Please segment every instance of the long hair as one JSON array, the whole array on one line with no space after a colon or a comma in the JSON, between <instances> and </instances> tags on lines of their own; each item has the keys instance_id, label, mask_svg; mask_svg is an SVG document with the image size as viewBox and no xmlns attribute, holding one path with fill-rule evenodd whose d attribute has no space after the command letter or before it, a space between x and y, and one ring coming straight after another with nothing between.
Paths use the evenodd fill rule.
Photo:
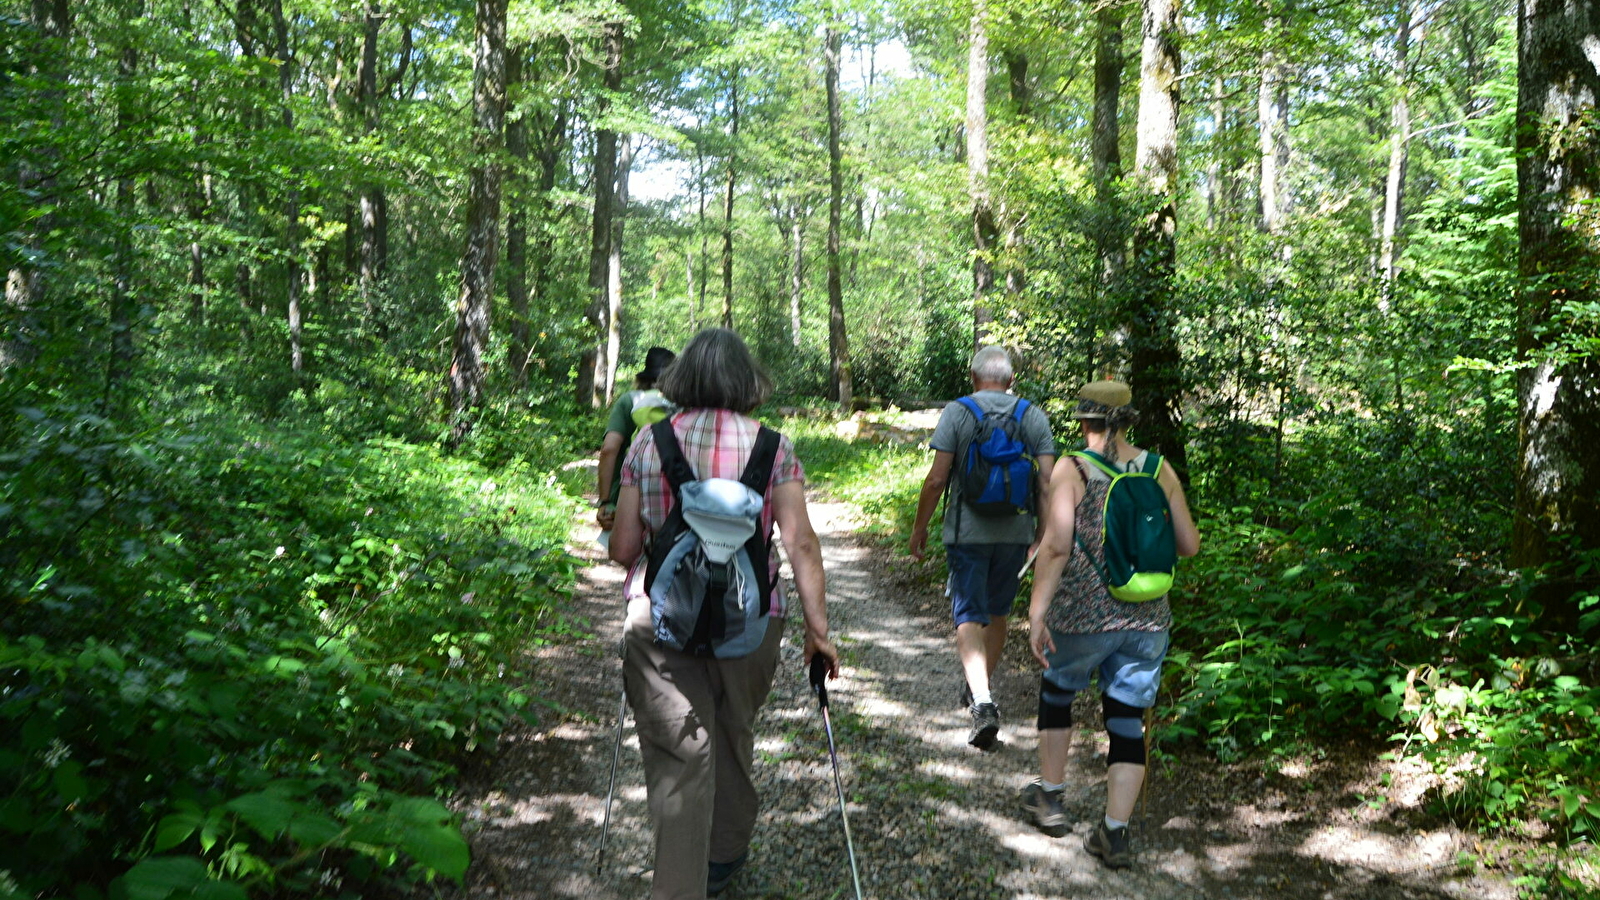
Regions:
<instances>
[{"instance_id":1,"label":"long hair","mask_svg":"<svg viewBox=\"0 0 1600 900\"><path fill-rule=\"evenodd\" d=\"M1117 435L1136 425L1139 419L1139 412L1130 404L1114 407L1086 399L1080 399L1073 415L1088 414L1095 418L1081 418L1077 420L1087 433L1109 433L1107 452L1109 461L1115 464L1115 439Z\"/></svg>"},{"instance_id":2,"label":"long hair","mask_svg":"<svg viewBox=\"0 0 1600 900\"><path fill-rule=\"evenodd\" d=\"M665 397L681 408L720 408L748 414L770 398L773 388L772 380L758 363L737 333L725 328L708 328L696 334L658 381L657 386Z\"/></svg>"}]
</instances>

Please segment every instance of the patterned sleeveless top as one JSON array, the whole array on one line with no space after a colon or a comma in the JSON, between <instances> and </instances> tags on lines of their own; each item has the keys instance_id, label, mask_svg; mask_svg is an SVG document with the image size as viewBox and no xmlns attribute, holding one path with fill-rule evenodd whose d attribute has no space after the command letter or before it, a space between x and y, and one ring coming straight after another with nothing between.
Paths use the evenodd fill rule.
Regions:
<instances>
[{"instance_id":1,"label":"patterned sleeveless top","mask_svg":"<svg viewBox=\"0 0 1600 900\"><path fill-rule=\"evenodd\" d=\"M1054 631L1065 634L1090 634L1122 630L1152 632L1171 630L1171 611L1168 597L1140 603L1123 602L1111 596L1100 573L1104 565L1103 512L1106 494L1111 484L1111 478L1096 467L1074 457L1080 475L1085 481L1085 491L1076 508L1076 535L1082 547L1076 541L1046 614L1046 623ZM1142 451L1122 467L1127 471L1136 471L1143 467L1148 451Z\"/></svg>"}]
</instances>

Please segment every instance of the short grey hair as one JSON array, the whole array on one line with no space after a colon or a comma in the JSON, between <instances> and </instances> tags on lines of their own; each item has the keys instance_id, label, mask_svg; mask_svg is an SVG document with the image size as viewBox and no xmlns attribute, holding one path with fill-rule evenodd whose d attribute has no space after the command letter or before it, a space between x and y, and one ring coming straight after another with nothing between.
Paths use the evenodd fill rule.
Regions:
<instances>
[{"instance_id":1,"label":"short grey hair","mask_svg":"<svg viewBox=\"0 0 1600 900\"><path fill-rule=\"evenodd\" d=\"M756 361L745 343L734 331L721 328L708 328L695 335L677 358L665 371L656 385L666 398L681 408L720 408L748 414L764 403L771 395L774 383Z\"/></svg>"},{"instance_id":2,"label":"short grey hair","mask_svg":"<svg viewBox=\"0 0 1600 900\"><path fill-rule=\"evenodd\" d=\"M990 345L980 349L974 354L971 364L971 373L978 381L996 383L1010 383L1013 379L1013 369L1009 353L1004 346Z\"/></svg>"}]
</instances>

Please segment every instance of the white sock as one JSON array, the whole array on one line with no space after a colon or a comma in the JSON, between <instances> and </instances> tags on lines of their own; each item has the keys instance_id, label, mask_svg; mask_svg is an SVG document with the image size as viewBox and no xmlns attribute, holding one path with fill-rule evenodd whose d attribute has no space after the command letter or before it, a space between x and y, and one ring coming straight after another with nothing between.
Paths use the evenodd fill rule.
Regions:
<instances>
[{"instance_id":1,"label":"white sock","mask_svg":"<svg viewBox=\"0 0 1600 900\"><path fill-rule=\"evenodd\" d=\"M1108 829L1114 830L1126 827L1128 823L1124 821L1115 820L1107 814L1104 818L1104 823Z\"/></svg>"},{"instance_id":2,"label":"white sock","mask_svg":"<svg viewBox=\"0 0 1600 900\"><path fill-rule=\"evenodd\" d=\"M975 690L972 691L972 703L976 705L993 702L992 693L986 688L981 691Z\"/></svg>"},{"instance_id":3,"label":"white sock","mask_svg":"<svg viewBox=\"0 0 1600 900\"><path fill-rule=\"evenodd\" d=\"M1057 784L1053 784L1046 781L1041 778L1040 782L1043 789L1047 792L1058 792L1064 789L1065 783Z\"/></svg>"}]
</instances>

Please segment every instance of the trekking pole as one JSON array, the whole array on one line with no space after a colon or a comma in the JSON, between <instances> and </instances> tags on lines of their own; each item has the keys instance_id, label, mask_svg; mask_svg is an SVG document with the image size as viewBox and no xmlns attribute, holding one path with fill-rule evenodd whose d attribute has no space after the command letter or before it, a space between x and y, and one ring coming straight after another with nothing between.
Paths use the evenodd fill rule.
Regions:
<instances>
[{"instance_id":1,"label":"trekking pole","mask_svg":"<svg viewBox=\"0 0 1600 900\"><path fill-rule=\"evenodd\" d=\"M817 696L827 736L831 762L853 881L857 900L862 900L857 863L846 810L846 801L839 770L835 741L829 714L827 692L824 681L829 667L829 659L818 652L812 658L809 674L811 687Z\"/></svg>"},{"instance_id":2,"label":"trekking pole","mask_svg":"<svg viewBox=\"0 0 1600 900\"><path fill-rule=\"evenodd\" d=\"M596 861L596 876L601 873L606 848L621 745L626 707L625 669L626 649L626 637L619 642L619 658L624 664L623 686L620 692L615 739L611 764L608 790L606 799L602 833Z\"/></svg>"}]
</instances>

